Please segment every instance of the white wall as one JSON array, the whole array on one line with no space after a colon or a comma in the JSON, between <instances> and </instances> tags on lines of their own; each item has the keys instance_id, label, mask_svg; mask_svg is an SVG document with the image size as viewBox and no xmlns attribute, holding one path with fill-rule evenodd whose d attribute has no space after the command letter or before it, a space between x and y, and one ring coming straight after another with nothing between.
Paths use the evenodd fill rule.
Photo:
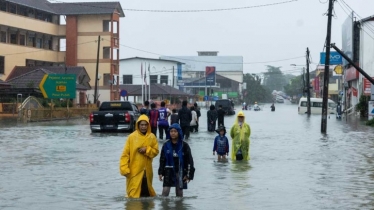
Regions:
<instances>
[{"instance_id":1,"label":"white wall","mask_svg":"<svg viewBox=\"0 0 374 210\"><path fill-rule=\"evenodd\" d=\"M157 75L158 79L157 83L161 83L160 82L161 75L167 75L169 80L167 85L172 85L173 81L173 66L174 68L174 77L178 76L177 75L177 62L171 61L156 60L152 59L138 58L133 58L135 59L120 60L120 84L123 84L123 75L133 75L133 84L142 84L141 75L141 64L143 64L143 75L146 70L147 84L150 80L148 68L151 75ZM178 80L174 79L174 87L177 87L177 81Z\"/></svg>"},{"instance_id":2,"label":"white wall","mask_svg":"<svg viewBox=\"0 0 374 210\"><path fill-rule=\"evenodd\" d=\"M374 39L371 37L374 37L374 33L373 31L374 25L374 21L363 22L360 37L360 66L368 75L373 76L374 76Z\"/></svg>"}]
</instances>

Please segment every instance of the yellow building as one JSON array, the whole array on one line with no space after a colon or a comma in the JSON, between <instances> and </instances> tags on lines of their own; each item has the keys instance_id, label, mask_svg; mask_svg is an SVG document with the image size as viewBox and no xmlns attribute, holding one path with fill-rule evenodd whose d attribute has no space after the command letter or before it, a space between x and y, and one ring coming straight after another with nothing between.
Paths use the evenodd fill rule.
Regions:
<instances>
[{"instance_id":1,"label":"yellow building","mask_svg":"<svg viewBox=\"0 0 374 210\"><path fill-rule=\"evenodd\" d=\"M88 73L91 79L90 85L94 88L88 92L88 97L93 98L95 84L97 55L99 46L98 37L100 36L98 79L98 87L102 86L106 87L105 91L101 91L99 100L115 100L119 99L118 87L119 63L119 32L120 18L124 17L124 13L119 2L96 2L62 3L51 3L46 0L39 0L35 1L27 0L0 0L0 79L4 81L15 66L54 66L67 64L65 66L84 66Z\"/></svg>"}]
</instances>

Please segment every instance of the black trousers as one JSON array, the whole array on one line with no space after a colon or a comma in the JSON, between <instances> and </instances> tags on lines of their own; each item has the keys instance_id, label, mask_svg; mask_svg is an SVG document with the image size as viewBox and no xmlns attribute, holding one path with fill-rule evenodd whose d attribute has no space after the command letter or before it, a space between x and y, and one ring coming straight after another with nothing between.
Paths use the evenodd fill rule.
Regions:
<instances>
[{"instance_id":1,"label":"black trousers","mask_svg":"<svg viewBox=\"0 0 374 210\"><path fill-rule=\"evenodd\" d=\"M157 127L152 127L151 125L151 131L157 138Z\"/></svg>"},{"instance_id":2,"label":"black trousers","mask_svg":"<svg viewBox=\"0 0 374 210\"><path fill-rule=\"evenodd\" d=\"M166 134L169 127L168 125L166 126L159 126L161 125L158 126L159 132L159 138L162 139L163 139L164 134L165 132L165 136L166 138Z\"/></svg>"},{"instance_id":3,"label":"black trousers","mask_svg":"<svg viewBox=\"0 0 374 210\"><path fill-rule=\"evenodd\" d=\"M184 137L185 140L189 139L190 133L190 126L188 125L186 126L181 126L181 128L185 138Z\"/></svg>"},{"instance_id":4,"label":"black trousers","mask_svg":"<svg viewBox=\"0 0 374 210\"><path fill-rule=\"evenodd\" d=\"M141 192L140 197L149 197L150 195L148 188L146 175L146 171L144 171L144 174L141 185Z\"/></svg>"}]
</instances>

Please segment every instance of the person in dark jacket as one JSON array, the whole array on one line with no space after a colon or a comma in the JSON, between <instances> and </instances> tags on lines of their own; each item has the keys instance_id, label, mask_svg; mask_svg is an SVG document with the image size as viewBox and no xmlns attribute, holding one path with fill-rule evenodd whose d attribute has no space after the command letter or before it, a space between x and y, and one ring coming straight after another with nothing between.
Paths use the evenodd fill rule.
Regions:
<instances>
[{"instance_id":1,"label":"person in dark jacket","mask_svg":"<svg viewBox=\"0 0 374 210\"><path fill-rule=\"evenodd\" d=\"M275 107L274 102L271 106L271 111L275 111Z\"/></svg>"},{"instance_id":2,"label":"person in dark jacket","mask_svg":"<svg viewBox=\"0 0 374 210\"><path fill-rule=\"evenodd\" d=\"M154 103L152 103L151 106L151 110L149 110L149 119L151 128L151 132L157 137L157 128L158 122L157 124L159 117L159 112L156 108L156 104Z\"/></svg>"},{"instance_id":3,"label":"person in dark jacket","mask_svg":"<svg viewBox=\"0 0 374 210\"><path fill-rule=\"evenodd\" d=\"M197 104L195 101L194 106L195 111L197 114L197 123L195 131L198 132L199 124L199 119L201 115L200 106L199 108Z\"/></svg>"},{"instance_id":4,"label":"person in dark jacket","mask_svg":"<svg viewBox=\"0 0 374 210\"><path fill-rule=\"evenodd\" d=\"M179 119L179 123L181 127L182 131L184 135L184 139L187 141L190 135L190 123L192 119L192 114L190 110L190 109L187 108L187 102L185 99L182 103L182 107L178 112Z\"/></svg>"},{"instance_id":5,"label":"person in dark jacket","mask_svg":"<svg viewBox=\"0 0 374 210\"><path fill-rule=\"evenodd\" d=\"M176 109L174 109L176 108L172 109L172 113L170 119L170 125L175 123L179 123L179 117Z\"/></svg>"},{"instance_id":6,"label":"person in dark jacket","mask_svg":"<svg viewBox=\"0 0 374 210\"><path fill-rule=\"evenodd\" d=\"M160 163L158 171L159 179L161 181L163 181L163 187L162 196L169 196L170 190L171 187L175 187L176 195L178 197L183 197L183 189L187 189L187 185L194 177L195 168L194 167L194 163L190 147L187 143L183 141L183 134L180 126L176 122L170 126L166 135L168 140L163 146L161 150Z\"/></svg>"},{"instance_id":7,"label":"person in dark jacket","mask_svg":"<svg viewBox=\"0 0 374 210\"><path fill-rule=\"evenodd\" d=\"M141 115L144 114L148 116L149 119L150 115L149 117L149 110L150 112L149 107L149 101L148 100L144 102L144 106L140 109L140 113Z\"/></svg>"},{"instance_id":8,"label":"person in dark jacket","mask_svg":"<svg viewBox=\"0 0 374 210\"><path fill-rule=\"evenodd\" d=\"M222 108L222 105L219 105L219 107L217 111L218 119L218 126L224 126L224 118L225 112Z\"/></svg>"},{"instance_id":9,"label":"person in dark jacket","mask_svg":"<svg viewBox=\"0 0 374 210\"><path fill-rule=\"evenodd\" d=\"M212 105L211 104L210 109L207 113L207 117L208 131L213 132L215 131L216 127L216 123L218 116L216 109L215 111L215 107L216 106Z\"/></svg>"}]
</instances>

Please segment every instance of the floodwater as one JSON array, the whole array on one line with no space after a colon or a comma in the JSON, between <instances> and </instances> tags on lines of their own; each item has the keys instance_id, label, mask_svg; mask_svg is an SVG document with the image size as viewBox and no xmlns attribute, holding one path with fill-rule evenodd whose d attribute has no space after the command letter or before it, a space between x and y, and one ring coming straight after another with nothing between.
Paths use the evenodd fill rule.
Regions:
<instances>
[{"instance_id":1,"label":"floodwater","mask_svg":"<svg viewBox=\"0 0 374 210\"><path fill-rule=\"evenodd\" d=\"M91 133L87 119L78 120L24 124L1 118L0 161L0 209L128 209L262 209L314 210L319 209L374 209L374 129L366 126L359 120L353 119L337 121L333 115L328 120L326 136L320 133L321 115L306 116L297 114L297 106L286 103L276 105L276 112L270 112L270 104L265 106L263 112L245 111L246 119L252 128L251 143L251 160L247 162L216 162L216 156L212 156L213 140L217 133L208 133L206 127L206 109L202 110L200 133L192 133L189 142L194 157L196 170L195 178L184 192L185 198L176 198L173 189L169 198L161 197L141 199L125 199L125 178L119 175L119 158L128 134L118 133ZM154 160L154 175L153 184L157 193L161 194L162 184L157 178L159 155ZM224 121L229 130L235 118L229 115ZM160 149L164 141L160 141Z\"/></svg>"}]
</instances>

